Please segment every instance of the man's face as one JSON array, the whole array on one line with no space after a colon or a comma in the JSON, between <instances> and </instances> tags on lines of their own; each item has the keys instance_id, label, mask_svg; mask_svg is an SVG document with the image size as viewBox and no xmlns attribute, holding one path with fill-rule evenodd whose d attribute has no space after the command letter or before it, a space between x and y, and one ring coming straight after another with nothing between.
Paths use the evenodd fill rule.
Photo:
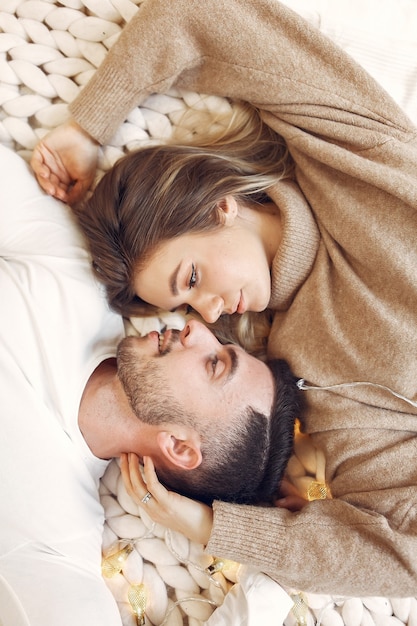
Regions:
<instances>
[{"instance_id":1,"label":"man's face","mask_svg":"<svg viewBox=\"0 0 417 626\"><path fill-rule=\"evenodd\" d=\"M187 323L182 332L170 330L161 335L155 331L143 337L127 337L120 343L117 356L119 377L130 400L135 405L138 416L146 421L161 408L165 416L170 414L170 404L174 404L188 414L194 415L197 420L222 420L222 424L245 411L249 407L269 416L274 396L274 386L271 372L264 363L248 354L238 346L221 344L204 324L194 320Z\"/></svg>"}]
</instances>

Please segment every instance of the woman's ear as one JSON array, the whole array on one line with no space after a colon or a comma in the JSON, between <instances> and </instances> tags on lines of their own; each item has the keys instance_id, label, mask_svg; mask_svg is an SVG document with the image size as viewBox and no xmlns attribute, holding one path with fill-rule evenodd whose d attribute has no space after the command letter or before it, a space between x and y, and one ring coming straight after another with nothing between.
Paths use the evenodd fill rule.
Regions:
<instances>
[{"instance_id":1,"label":"woman's ear","mask_svg":"<svg viewBox=\"0 0 417 626\"><path fill-rule=\"evenodd\" d=\"M202 463L202 455L200 447L200 439L196 432L193 434L184 434L176 435L168 431L159 431L157 435L157 444L165 460L177 467L181 469L190 470L197 468Z\"/></svg>"},{"instance_id":2,"label":"woman's ear","mask_svg":"<svg viewBox=\"0 0 417 626\"><path fill-rule=\"evenodd\" d=\"M231 195L227 195L217 205L219 212L220 221L222 225L228 226L233 224L235 219L238 214L238 205L235 198Z\"/></svg>"}]
</instances>

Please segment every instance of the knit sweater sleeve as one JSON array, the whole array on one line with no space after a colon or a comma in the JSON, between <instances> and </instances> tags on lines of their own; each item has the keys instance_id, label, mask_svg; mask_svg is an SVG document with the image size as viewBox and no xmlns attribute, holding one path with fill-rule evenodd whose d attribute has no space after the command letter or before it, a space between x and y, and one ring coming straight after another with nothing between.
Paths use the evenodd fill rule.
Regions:
<instances>
[{"instance_id":1,"label":"knit sweater sleeve","mask_svg":"<svg viewBox=\"0 0 417 626\"><path fill-rule=\"evenodd\" d=\"M150 93L165 92L172 86L249 101L262 110L273 111L274 117L281 118L286 126L303 127L310 132L331 136L333 141L342 141L365 148L382 141L386 133L401 133L411 124L390 98L355 62L296 14L275 0L260 0L255 3L237 0L146 0L126 27L98 70L70 107L71 113L81 126L103 144L108 140L133 107L141 103ZM351 125L368 130L365 137L351 133Z\"/></svg>"},{"instance_id":2,"label":"knit sweater sleeve","mask_svg":"<svg viewBox=\"0 0 417 626\"><path fill-rule=\"evenodd\" d=\"M214 506L214 527L207 549L210 554L257 566L281 584L315 593L330 593L351 596L414 596L417 583L417 568L414 557L416 549L417 517L415 510L417 489L405 489L403 495L406 505L393 512L388 522L387 517L353 505L342 499L322 500L309 503L302 511L295 513L272 507L243 506L216 502Z\"/></svg>"}]
</instances>

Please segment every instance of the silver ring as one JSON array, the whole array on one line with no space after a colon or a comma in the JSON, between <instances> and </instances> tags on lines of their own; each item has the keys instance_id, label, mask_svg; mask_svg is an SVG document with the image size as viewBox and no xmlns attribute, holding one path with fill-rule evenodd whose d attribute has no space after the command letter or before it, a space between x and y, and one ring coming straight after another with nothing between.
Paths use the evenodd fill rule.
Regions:
<instances>
[{"instance_id":1,"label":"silver ring","mask_svg":"<svg viewBox=\"0 0 417 626\"><path fill-rule=\"evenodd\" d=\"M148 491L145 495L141 500L141 501L143 504L147 504L148 501L152 498L152 494Z\"/></svg>"}]
</instances>

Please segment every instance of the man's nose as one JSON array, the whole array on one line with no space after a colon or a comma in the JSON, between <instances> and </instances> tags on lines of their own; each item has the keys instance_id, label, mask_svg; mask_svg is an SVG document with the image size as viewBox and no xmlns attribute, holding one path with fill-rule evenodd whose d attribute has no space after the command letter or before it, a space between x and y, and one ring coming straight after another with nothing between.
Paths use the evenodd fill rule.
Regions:
<instances>
[{"instance_id":1,"label":"man's nose","mask_svg":"<svg viewBox=\"0 0 417 626\"><path fill-rule=\"evenodd\" d=\"M192 319L187 322L180 334L180 341L184 347L191 347L195 345L201 346L204 344L210 348L214 346L214 344L218 343L217 340L211 331L201 322Z\"/></svg>"},{"instance_id":2,"label":"man's nose","mask_svg":"<svg viewBox=\"0 0 417 626\"><path fill-rule=\"evenodd\" d=\"M203 294L198 296L191 305L202 317L205 321L209 323L213 323L220 317L223 312L224 301L220 296L216 295L207 295Z\"/></svg>"}]
</instances>

